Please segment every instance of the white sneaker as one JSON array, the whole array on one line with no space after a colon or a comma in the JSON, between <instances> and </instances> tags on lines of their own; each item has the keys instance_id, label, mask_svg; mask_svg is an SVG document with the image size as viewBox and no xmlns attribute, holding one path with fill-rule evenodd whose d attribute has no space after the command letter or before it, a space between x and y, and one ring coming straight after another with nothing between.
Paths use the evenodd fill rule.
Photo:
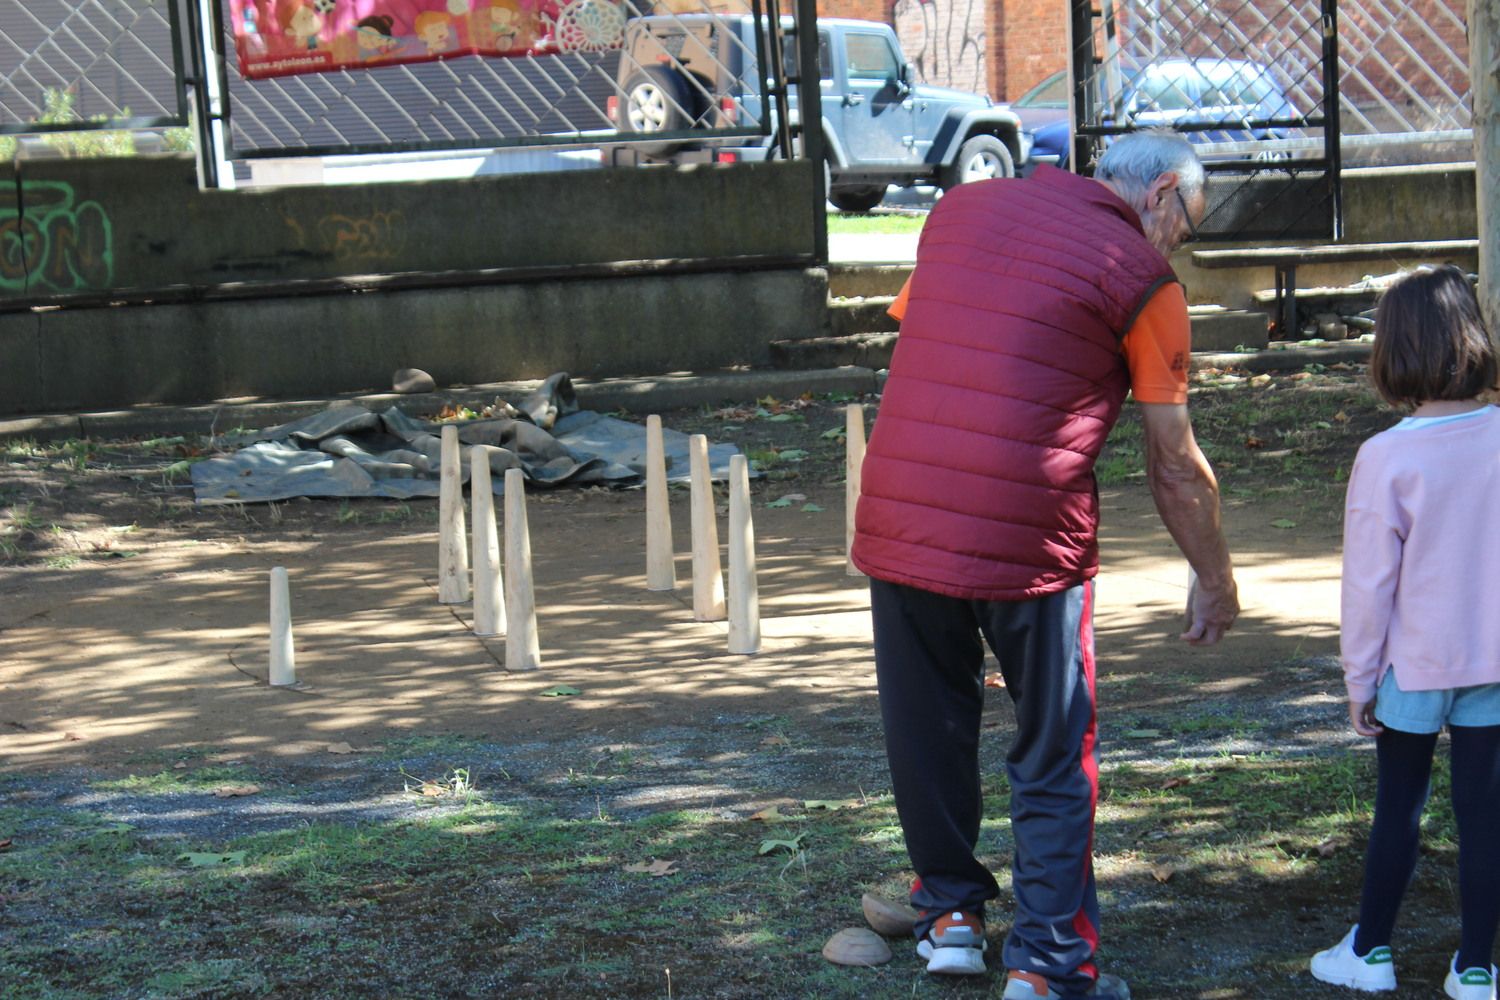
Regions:
<instances>
[{"instance_id":1,"label":"white sneaker","mask_svg":"<svg viewBox=\"0 0 1500 1000\"><path fill-rule=\"evenodd\" d=\"M1487 970L1475 966L1461 972L1456 968L1457 953L1455 953L1445 980L1444 987L1447 996L1455 1000L1496 1000L1496 982L1497 970L1493 965Z\"/></svg>"},{"instance_id":2,"label":"white sneaker","mask_svg":"<svg viewBox=\"0 0 1500 1000\"><path fill-rule=\"evenodd\" d=\"M1313 956L1310 963L1310 971L1315 978L1324 982L1363 991L1387 991L1396 989L1396 974L1390 946L1377 946L1364 956L1357 956L1352 948L1358 925L1355 925L1338 944Z\"/></svg>"},{"instance_id":3,"label":"white sneaker","mask_svg":"<svg viewBox=\"0 0 1500 1000\"><path fill-rule=\"evenodd\" d=\"M983 924L977 915L961 912L954 912L941 917L917 944L918 957L928 960L927 972L949 975L983 975L986 971L983 954L986 944Z\"/></svg>"}]
</instances>

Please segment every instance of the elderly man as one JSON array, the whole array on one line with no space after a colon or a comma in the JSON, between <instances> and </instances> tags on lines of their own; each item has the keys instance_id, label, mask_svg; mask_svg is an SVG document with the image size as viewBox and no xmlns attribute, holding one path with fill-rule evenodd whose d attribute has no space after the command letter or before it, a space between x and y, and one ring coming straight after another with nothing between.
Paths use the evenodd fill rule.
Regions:
<instances>
[{"instance_id":1,"label":"elderly man","mask_svg":"<svg viewBox=\"0 0 1500 1000\"><path fill-rule=\"evenodd\" d=\"M1097 971L1098 907L1091 860L1097 777L1093 617L1098 511L1094 463L1129 391L1141 406L1148 479L1160 517L1197 575L1186 642L1215 644L1238 616L1236 585L1221 526L1217 482L1192 433L1186 406L1190 330L1185 296L1166 257L1192 234L1205 209L1204 171L1189 143L1172 134L1140 133L1121 138L1104 153L1092 180L1044 166L1029 179L981 181L947 191L923 228L915 271L895 306L902 330L863 467L852 560L869 576L880 701L896 801L914 871L918 950L932 973L983 974L984 906L999 894L996 880L974 855L982 814L977 750L983 697L982 638L995 653L1016 711L1017 734L1007 758L1013 837L1014 922L1003 947L1007 1000L1077 997L1129 1000L1125 982Z\"/></svg>"}]
</instances>

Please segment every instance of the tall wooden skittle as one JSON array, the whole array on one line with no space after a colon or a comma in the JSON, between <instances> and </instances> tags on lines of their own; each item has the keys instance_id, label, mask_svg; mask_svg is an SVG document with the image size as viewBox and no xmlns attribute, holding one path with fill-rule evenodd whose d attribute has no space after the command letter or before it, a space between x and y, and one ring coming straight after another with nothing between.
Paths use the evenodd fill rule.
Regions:
<instances>
[{"instance_id":1,"label":"tall wooden skittle","mask_svg":"<svg viewBox=\"0 0 1500 1000\"><path fill-rule=\"evenodd\" d=\"M505 588L508 615L505 664L507 671L533 671L541 666L535 609L524 475L520 469L507 469L504 479L505 536Z\"/></svg>"},{"instance_id":2,"label":"tall wooden skittle","mask_svg":"<svg viewBox=\"0 0 1500 1000\"><path fill-rule=\"evenodd\" d=\"M754 535L751 510L747 458L740 453L731 457L729 477L728 568L728 652L735 654L754 654L760 650L760 628Z\"/></svg>"},{"instance_id":3,"label":"tall wooden skittle","mask_svg":"<svg viewBox=\"0 0 1500 1000\"><path fill-rule=\"evenodd\" d=\"M690 438L691 526L693 581L693 610L695 621L723 621L726 617L725 595L719 552L715 507L709 465L707 437L695 434Z\"/></svg>"},{"instance_id":4,"label":"tall wooden skittle","mask_svg":"<svg viewBox=\"0 0 1500 1000\"><path fill-rule=\"evenodd\" d=\"M457 427L449 423L441 428L439 543L439 602L446 604L458 604L470 600L470 587L459 444Z\"/></svg>"},{"instance_id":5,"label":"tall wooden skittle","mask_svg":"<svg viewBox=\"0 0 1500 1000\"><path fill-rule=\"evenodd\" d=\"M647 589L651 591L674 591L676 586L675 567L661 417L652 415L647 417L646 486L646 509Z\"/></svg>"}]
</instances>

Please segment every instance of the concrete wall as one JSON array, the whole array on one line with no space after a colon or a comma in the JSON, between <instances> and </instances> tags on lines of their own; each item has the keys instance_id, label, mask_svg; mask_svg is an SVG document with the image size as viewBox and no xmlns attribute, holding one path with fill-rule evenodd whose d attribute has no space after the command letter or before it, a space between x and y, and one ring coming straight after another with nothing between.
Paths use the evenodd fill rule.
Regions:
<instances>
[{"instance_id":1,"label":"concrete wall","mask_svg":"<svg viewBox=\"0 0 1500 1000\"><path fill-rule=\"evenodd\" d=\"M1370 243L1476 239L1478 232L1474 165L1470 163L1349 169L1342 173L1345 226L1344 243ZM1191 304L1216 304L1235 309L1254 307L1253 293L1274 287L1274 269L1269 266L1212 269L1195 267L1191 252L1207 247L1188 243L1173 256L1172 263L1185 285ZM1383 274L1421 264L1451 262L1472 270L1477 264L1476 253L1433 257L1420 256L1299 266L1296 283L1302 288L1352 285L1368 274ZM1206 248L1219 249L1240 246L1313 245L1320 241L1260 241L1240 244L1211 244Z\"/></svg>"},{"instance_id":2,"label":"concrete wall","mask_svg":"<svg viewBox=\"0 0 1500 1000\"><path fill-rule=\"evenodd\" d=\"M279 397L387 388L393 370L411 365L430 371L441 385L541 377L558 370L599 377L767 363L770 340L821 335L826 328L826 273L814 258L814 171L801 162L496 176L397 184L201 193L189 158L156 158L23 164L17 215L15 177L0 177L0 248L7 224L30 229L29 259L0 273L0 413L258 396ZM336 279L394 274L399 290L349 291ZM132 304L107 306L111 296Z\"/></svg>"}]
</instances>

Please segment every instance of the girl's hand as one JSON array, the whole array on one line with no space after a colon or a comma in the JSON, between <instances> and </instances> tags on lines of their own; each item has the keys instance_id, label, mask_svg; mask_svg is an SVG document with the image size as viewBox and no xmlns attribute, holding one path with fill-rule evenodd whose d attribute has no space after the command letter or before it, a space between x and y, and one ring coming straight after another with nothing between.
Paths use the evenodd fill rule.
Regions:
<instances>
[{"instance_id":1,"label":"girl's hand","mask_svg":"<svg viewBox=\"0 0 1500 1000\"><path fill-rule=\"evenodd\" d=\"M1375 700L1364 702L1350 700L1348 707L1350 721L1356 732L1363 736L1375 737L1383 732L1383 728L1375 717Z\"/></svg>"}]
</instances>

